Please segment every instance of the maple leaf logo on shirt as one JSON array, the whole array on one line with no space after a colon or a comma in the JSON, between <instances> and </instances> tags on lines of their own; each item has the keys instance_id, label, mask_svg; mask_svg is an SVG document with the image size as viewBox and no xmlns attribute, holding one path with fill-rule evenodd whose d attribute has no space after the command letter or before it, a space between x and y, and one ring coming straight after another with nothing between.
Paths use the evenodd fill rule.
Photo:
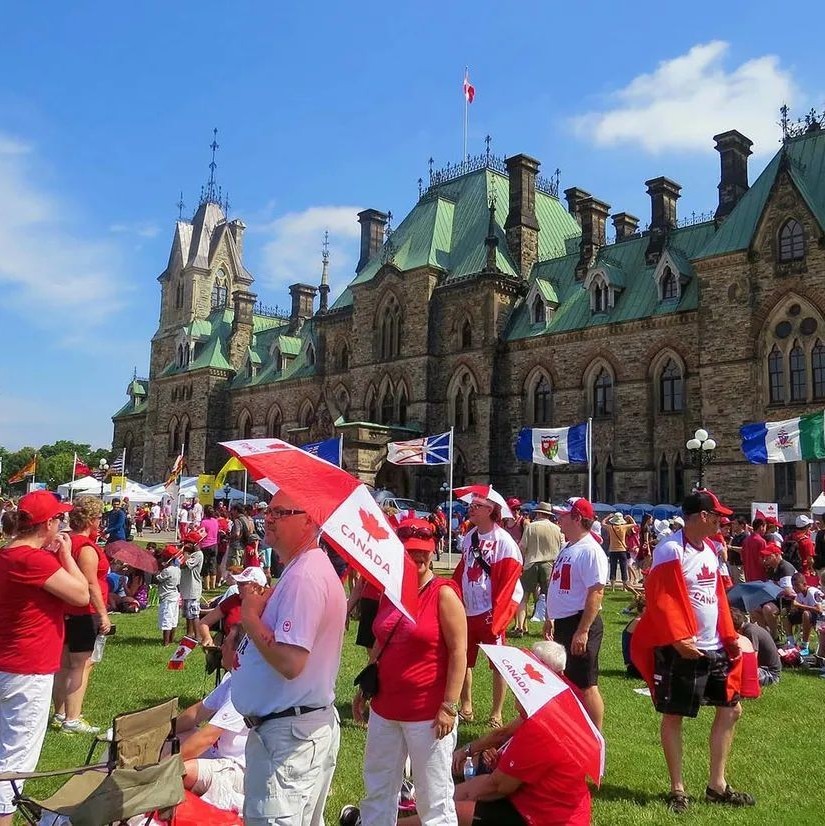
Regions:
<instances>
[{"instance_id":1,"label":"maple leaf logo on shirt","mask_svg":"<svg viewBox=\"0 0 825 826\"><path fill-rule=\"evenodd\" d=\"M381 526L377 518L372 514L363 509L359 509L359 516L361 520L362 526L366 533L374 540L379 541L388 538L389 533L385 528Z\"/></svg>"},{"instance_id":2,"label":"maple leaf logo on shirt","mask_svg":"<svg viewBox=\"0 0 825 826\"><path fill-rule=\"evenodd\" d=\"M542 683L544 683L544 678L540 671L531 664L527 663L524 667L524 672L526 676L535 681Z\"/></svg>"},{"instance_id":3,"label":"maple leaf logo on shirt","mask_svg":"<svg viewBox=\"0 0 825 826\"><path fill-rule=\"evenodd\" d=\"M697 575L697 582L704 585L709 584L714 582L716 578L716 573L710 571L707 565L703 565Z\"/></svg>"},{"instance_id":4,"label":"maple leaf logo on shirt","mask_svg":"<svg viewBox=\"0 0 825 826\"><path fill-rule=\"evenodd\" d=\"M471 583L480 581L482 572L482 567L475 562L467 568L467 580Z\"/></svg>"}]
</instances>

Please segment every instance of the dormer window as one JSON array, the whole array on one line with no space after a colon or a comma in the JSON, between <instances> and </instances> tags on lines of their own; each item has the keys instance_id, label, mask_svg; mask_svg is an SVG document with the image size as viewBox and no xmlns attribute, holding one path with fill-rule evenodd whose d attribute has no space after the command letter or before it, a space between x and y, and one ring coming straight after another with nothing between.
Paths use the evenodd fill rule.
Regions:
<instances>
[{"instance_id":1,"label":"dormer window","mask_svg":"<svg viewBox=\"0 0 825 826\"><path fill-rule=\"evenodd\" d=\"M778 258L780 262L789 262L801 260L805 257L805 242L804 231L801 225L797 220L790 218L782 226L779 233L779 241Z\"/></svg>"},{"instance_id":2,"label":"dormer window","mask_svg":"<svg viewBox=\"0 0 825 826\"><path fill-rule=\"evenodd\" d=\"M661 282L661 295L663 301L675 300L679 298L679 282L670 267L665 267Z\"/></svg>"},{"instance_id":3,"label":"dormer window","mask_svg":"<svg viewBox=\"0 0 825 826\"><path fill-rule=\"evenodd\" d=\"M536 279L527 294L525 302L530 324L545 326L559 305L558 299L555 288L551 282L544 279Z\"/></svg>"},{"instance_id":4,"label":"dormer window","mask_svg":"<svg viewBox=\"0 0 825 826\"><path fill-rule=\"evenodd\" d=\"M608 309L608 287L602 283L594 284L591 295L592 312L596 313L605 313Z\"/></svg>"},{"instance_id":5,"label":"dormer window","mask_svg":"<svg viewBox=\"0 0 825 826\"><path fill-rule=\"evenodd\" d=\"M532 324L546 324L546 307L543 299L540 295L536 295L532 307Z\"/></svg>"},{"instance_id":6,"label":"dormer window","mask_svg":"<svg viewBox=\"0 0 825 826\"><path fill-rule=\"evenodd\" d=\"M274 353L275 359L276 371L279 372L283 371L285 365L285 361L280 349L276 349Z\"/></svg>"},{"instance_id":7,"label":"dormer window","mask_svg":"<svg viewBox=\"0 0 825 826\"><path fill-rule=\"evenodd\" d=\"M657 289L659 302L678 302L682 296L682 289L691 277L692 267L687 257L675 248L669 248L664 250L653 273L653 279Z\"/></svg>"},{"instance_id":8,"label":"dormer window","mask_svg":"<svg viewBox=\"0 0 825 826\"><path fill-rule=\"evenodd\" d=\"M590 270L582 286L589 292L591 310L593 314L607 313L615 306L617 295L624 287L624 279L620 267L610 264L600 262L598 266Z\"/></svg>"}]
</instances>

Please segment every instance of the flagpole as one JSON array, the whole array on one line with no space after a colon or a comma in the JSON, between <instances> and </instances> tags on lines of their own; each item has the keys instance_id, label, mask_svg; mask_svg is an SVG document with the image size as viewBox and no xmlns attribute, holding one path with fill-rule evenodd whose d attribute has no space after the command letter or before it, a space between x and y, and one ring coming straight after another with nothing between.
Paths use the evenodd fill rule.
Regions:
<instances>
[{"instance_id":1,"label":"flagpole","mask_svg":"<svg viewBox=\"0 0 825 826\"><path fill-rule=\"evenodd\" d=\"M72 477L70 485L69 498L69 502L73 502L73 487L75 482L76 476L76 470L77 456L76 451L74 454L72 470Z\"/></svg>"},{"instance_id":2,"label":"flagpole","mask_svg":"<svg viewBox=\"0 0 825 826\"><path fill-rule=\"evenodd\" d=\"M245 469L244 472L244 506L246 506L247 502L247 489L248 473Z\"/></svg>"},{"instance_id":3,"label":"flagpole","mask_svg":"<svg viewBox=\"0 0 825 826\"><path fill-rule=\"evenodd\" d=\"M463 142L463 151L461 161L464 162L467 157L467 144L468 122L468 112L469 104L466 92L466 86L468 79L468 67L465 66L464 86L462 87L464 100L464 119Z\"/></svg>"},{"instance_id":4,"label":"flagpole","mask_svg":"<svg viewBox=\"0 0 825 826\"><path fill-rule=\"evenodd\" d=\"M31 484L33 489L36 482L37 459L37 454L35 454L34 461L34 471L33 471Z\"/></svg>"},{"instance_id":5,"label":"flagpole","mask_svg":"<svg viewBox=\"0 0 825 826\"><path fill-rule=\"evenodd\" d=\"M592 417L589 417L587 424L587 447L588 469L588 500L592 502L593 498L593 487L592 464Z\"/></svg>"},{"instance_id":6,"label":"flagpole","mask_svg":"<svg viewBox=\"0 0 825 826\"><path fill-rule=\"evenodd\" d=\"M450 452L449 479L448 502L448 567L452 571L452 501L453 481L454 483L453 474L454 459L453 452L453 442L454 426L450 427Z\"/></svg>"},{"instance_id":7,"label":"flagpole","mask_svg":"<svg viewBox=\"0 0 825 826\"><path fill-rule=\"evenodd\" d=\"M339 434L339 467L343 469L343 434Z\"/></svg>"}]
</instances>

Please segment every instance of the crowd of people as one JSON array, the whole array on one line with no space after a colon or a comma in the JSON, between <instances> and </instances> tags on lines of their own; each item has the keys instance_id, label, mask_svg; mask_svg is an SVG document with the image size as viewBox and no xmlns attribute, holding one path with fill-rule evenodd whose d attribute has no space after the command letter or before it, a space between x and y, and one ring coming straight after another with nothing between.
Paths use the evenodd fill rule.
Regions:
<instances>
[{"instance_id":1,"label":"crowd of people","mask_svg":"<svg viewBox=\"0 0 825 826\"><path fill-rule=\"evenodd\" d=\"M825 666L825 594L817 568L825 566L825 530L802 514L786 537L762 514L750 521L736 517L708 490L693 491L682 503L682 515L671 520L633 519L617 512L598 519L590 501L575 497L559 507L540 501L528 518L518 501L491 492L474 494L457 529L459 557L455 570L440 576L434 564L443 547L446 518L436 510L430 518L386 513L418 575L417 614L410 620L335 553L305 510L280 492L260 507L213 507L194 502L176 515L179 542L148 547L158 571L111 570L106 548L138 531L138 510L116 500L108 512L94 496L63 504L51 493L39 490L3 507L4 546L0 555L0 611L7 632L0 642L0 770L33 771L49 724L67 734L98 732L81 715L96 639L112 630L111 614L156 605L162 644L176 641L182 612L188 636L221 659L226 674L213 692L179 716L186 787L218 808L242 812L246 824L319 824L336 767L341 732L334 694L346 625L357 620L356 643L369 651L352 700L353 718L367 725L363 799L340 812L342 826L384 826L403 816L407 824L589 824L590 792L584 772L551 747L536 748L523 733L524 711L505 721L506 683L495 668L487 734L459 748L458 725L476 719L472 679L482 644L499 645L528 633L529 613L544 623L532 653L565 680L599 731L606 711L599 687L599 658L604 632L601 611L605 588L618 585L630 593L639 612L624 631L627 671L644 678L661 721L661 743L671 782L666 805L677 815L690 807L683 779L682 725L705 705L715 706L705 802L733 806L754 806L753 796L728 784L726 765L743 699L777 682L792 653ZM12 823L11 788L0 783L0 826ZM148 510L143 527L159 525ZM228 590L205 603L221 583Z\"/></svg>"}]
</instances>

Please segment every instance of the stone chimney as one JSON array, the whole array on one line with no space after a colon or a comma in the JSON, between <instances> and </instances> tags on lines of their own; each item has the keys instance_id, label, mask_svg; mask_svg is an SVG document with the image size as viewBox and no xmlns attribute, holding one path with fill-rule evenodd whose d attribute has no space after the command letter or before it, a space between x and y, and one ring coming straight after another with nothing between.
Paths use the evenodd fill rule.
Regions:
<instances>
[{"instance_id":1,"label":"stone chimney","mask_svg":"<svg viewBox=\"0 0 825 826\"><path fill-rule=\"evenodd\" d=\"M752 153L751 149L753 142L735 129L714 136L715 148L720 154L721 169L720 182L718 186L719 196L718 207L715 214L716 220L721 220L729 214L749 188L748 177L748 158Z\"/></svg>"},{"instance_id":2,"label":"stone chimney","mask_svg":"<svg viewBox=\"0 0 825 826\"><path fill-rule=\"evenodd\" d=\"M576 187L572 187L564 191L564 195L568 205L568 212L573 216L581 223L580 206L581 202L591 197L590 193Z\"/></svg>"},{"instance_id":3,"label":"stone chimney","mask_svg":"<svg viewBox=\"0 0 825 826\"><path fill-rule=\"evenodd\" d=\"M520 153L505 160L509 177L509 211L504 225L508 248L524 281L529 278L532 268L538 258L538 237L539 227L535 213L535 187L539 164L538 160Z\"/></svg>"},{"instance_id":4,"label":"stone chimney","mask_svg":"<svg viewBox=\"0 0 825 826\"><path fill-rule=\"evenodd\" d=\"M651 201L651 221L649 231L649 241L645 256L647 265L655 265L665 245L669 232L676 227L677 219L676 204L681 192L681 185L665 177L661 176L645 182Z\"/></svg>"},{"instance_id":5,"label":"stone chimney","mask_svg":"<svg viewBox=\"0 0 825 826\"><path fill-rule=\"evenodd\" d=\"M228 360L233 369L237 371L241 369L245 362L248 347L251 345L253 329L253 309L257 298L255 294L243 289L236 289L232 295L234 311L230 336L228 344Z\"/></svg>"},{"instance_id":6,"label":"stone chimney","mask_svg":"<svg viewBox=\"0 0 825 826\"><path fill-rule=\"evenodd\" d=\"M358 214L358 221L361 225L360 256L356 269L356 273L360 273L370 259L382 249L384 241L385 229L387 222L387 214L374 209L366 209Z\"/></svg>"},{"instance_id":7,"label":"stone chimney","mask_svg":"<svg viewBox=\"0 0 825 826\"><path fill-rule=\"evenodd\" d=\"M290 335L294 335L298 333L307 319L311 318L314 312L314 298L318 291L315 286L300 283L296 283L289 287L291 299L291 310L288 330Z\"/></svg>"},{"instance_id":8,"label":"stone chimney","mask_svg":"<svg viewBox=\"0 0 825 826\"><path fill-rule=\"evenodd\" d=\"M639 220L637 217L625 212L613 214L612 221L615 232L617 242L623 241L632 236L638 231Z\"/></svg>"},{"instance_id":9,"label":"stone chimney","mask_svg":"<svg viewBox=\"0 0 825 826\"><path fill-rule=\"evenodd\" d=\"M606 243L606 221L609 213L610 205L595 198L589 197L579 202L580 217L582 232L580 243L580 254L579 261L576 267L576 277L580 280L584 279L589 268L595 260L599 250Z\"/></svg>"},{"instance_id":10,"label":"stone chimney","mask_svg":"<svg viewBox=\"0 0 825 826\"><path fill-rule=\"evenodd\" d=\"M235 219L228 224L228 228L233 238L238 255L239 260L242 261L243 257L243 238L246 225L239 219Z\"/></svg>"}]
</instances>

